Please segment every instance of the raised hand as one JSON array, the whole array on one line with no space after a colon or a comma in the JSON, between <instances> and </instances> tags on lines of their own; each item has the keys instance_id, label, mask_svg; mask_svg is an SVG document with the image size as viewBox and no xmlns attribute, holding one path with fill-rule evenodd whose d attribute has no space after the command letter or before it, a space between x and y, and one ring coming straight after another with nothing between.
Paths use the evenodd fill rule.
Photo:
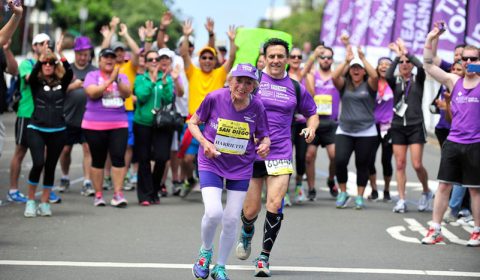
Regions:
<instances>
[{"instance_id":1,"label":"raised hand","mask_svg":"<svg viewBox=\"0 0 480 280\"><path fill-rule=\"evenodd\" d=\"M340 36L340 40L344 45L345 46L351 45L350 44L349 38L350 38L348 34L344 33Z\"/></svg>"},{"instance_id":2,"label":"raised hand","mask_svg":"<svg viewBox=\"0 0 480 280\"><path fill-rule=\"evenodd\" d=\"M127 35L128 35L128 29L126 24L122 23L120 25L120 32L119 30L118 34L123 37Z\"/></svg>"},{"instance_id":3,"label":"raised hand","mask_svg":"<svg viewBox=\"0 0 480 280\"><path fill-rule=\"evenodd\" d=\"M388 45L389 49L396 53L398 55L396 56L401 56L401 54L400 49L396 43L393 42Z\"/></svg>"},{"instance_id":4,"label":"raised hand","mask_svg":"<svg viewBox=\"0 0 480 280\"><path fill-rule=\"evenodd\" d=\"M232 41L234 41L236 36L237 29L234 25L230 25L229 28L229 29L227 33L228 38Z\"/></svg>"},{"instance_id":5,"label":"raised hand","mask_svg":"<svg viewBox=\"0 0 480 280\"><path fill-rule=\"evenodd\" d=\"M140 26L138 29L138 34L140 41L144 41L145 39L145 26Z\"/></svg>"},{"instance_id":6,"label":"raised hand","mask_svg":"<svg viewBox=\"0 0 480 280\"><path fill-rule=\"evenodd\" d=\"M100 32L104 38L108 36L110 32L110 27L107 25L103 25L101 28Z\"/></svg>"},{"instance_id":7,"label":"raised hand","mask_svg":"<svg viewBox=\"0 0 480 280\"><path fill-rule=\"evenodd\" d=\"M362 46L357 46L357 50L359 58L363 61L365 59L365 55L361 47Z\"/></svg>"},{"instance_id":8,"label":"raised hand","mask_svg":"<svg viewBox=\"0 0 480 280\"><path fill-rule=\"evenodd\" d=\"M173 19L172 13L170 11L166 11L162 16L160 23L161 28L162 27L166 27L172 23Z\"/></svg>"},{"instance_id":9,"label":"raised hand","mask_svg":"<svg viewBox=\"0 0 480 280\"><path fill-rule=\"evenodd\" d=\"M183 27L183 34L186 36L190 36L193 32L192 21L191 19L188 19L184 22Z\"/></svg>"},{"instance_id":10,"label":"raised hand","mask_svg":"<svg viewBox=\"0 0 480 280\"><path fill-rule=\"evenodd\" d=\"M59 54L61 54L63 50L63 42L64 36L62 33L56 43L55 47L55 51Z\"/></svg>"},{"instance_id":11,"label":"raised hand","mask_svg":"<svg viewBox=\"0 0 480 280\"><path fill-rule=\"evenodd\" d=\"M113 16L109 24L110 28L110 29L115 30L116 30L117 27L120 22L120 18L116 16Z\"/></svg>"},{"instance_id":12,"label":"raised hand","mask_svg":"<svg viewBox=\"0 0 480 280\"><path fill-rule=\"evenodd\" d=\"M205 27L207 31L209 34L214 33L214 20L211 18L209 17L208 16L205 24Z\"/></svg>"},{"instance_id":13,"label":"raised hand","mask_svg":"<svg viewBox=\"0 0 480 280\"><path fill-rule=\"evenodd\" d=\"M22 2L19 0L17 5L15 4L13 0L8 0L7 4L10 10L16 15L20 16L24 13L23 12Z\"/></svg>"},{"instance_id":14,"label":"raised hand","mask_svg":"<svg viewBox=\"0 0 480 280\"><path fill-rule=\"evenodd\" d=\"M179 64L178 64L173 68L174 69L170 68L171 70L170 74L173 80L175 80L179 77L181 69Z\"/></svg>"},{"instance_id":15,"label":"raised hand","mask_svg":"<svg viewBox=\"0 0 480 280\"><path fill-rule=\"evenodd\" d=\"M408 52L407 47L406 49L405 43L402 38L397 38L396 43L398 45L400 52L401 55L406 55Z\"/></svg>"},{"instance_id":16,"label":"raised hand","mask_svg":"<svg viewBox=\"0 0 480 280\"><path fill-rule=\"evenodd\" d=\"M346 57L345 59L348 64L354 59L354 54L351 46L349 44L346 49Z\"/></svg>"},{"instance_id":17,"label":"raised hand","mask_svg":"<svg viewBox=\"0 0 480 280\"><path fill-rule=\"evenodd\" d=\"M154 26L154 24L152 20L147 20L145 23L145 36L148 38L152 38L155 34L158 28Z\"/></svg>"}]
</instances>

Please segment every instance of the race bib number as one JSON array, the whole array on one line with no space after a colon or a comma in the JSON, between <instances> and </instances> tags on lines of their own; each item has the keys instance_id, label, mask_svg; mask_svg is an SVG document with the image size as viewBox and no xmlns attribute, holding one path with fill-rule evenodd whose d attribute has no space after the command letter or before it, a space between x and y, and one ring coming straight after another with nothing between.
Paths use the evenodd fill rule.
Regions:
<instances>
[{"instance_id":1,"label":"race bib number","mask_svg":"<svg viewBox=\"0 0 480 280\"><path fill-rule=\"evenodd\" d=\"M280 159L276 160L266 160L265 163L268 175L283 175L292 174L293 172L293 167L292 160Z\"/></svg>"},{"instance_id":2,"label":"race bib number","mask_svg":"<svg viewBox=\"0 0 480 280\"><path fill-rule=\"evenodd\" d=\"M247 122L241 122L218 118L218 124L217 133L215 139L214 144L217 150L222 153L230 154L241 155L245 154L248 144L250 137L250 128Z\"/></svg>"},{"instance_id":3,"label":"race bib number","mask_svg":"<svg viewBox=\"0 0 480 280\"><path fill-rule=\"evenodd\" d=\"M118 94L112 93L108 94L104 94L104 95L102 98L102 106L105 108L119 108L123 106L124 106L124 102L122 98L117 96L119 95Z\"/></svg>"},{"instance_id":4,"label":"race bib number","mask_svg":"<svg viewBox=\"0 0 480 280\"><path fill-rule=\"evenodd\" d=\"M332 96L327 94L323 94L321 95L316 95L314 96L314 100L316 104L317 108L317 114L320 115L328 115L328 116L332 114Z\"/></svg>"}]
</instances>

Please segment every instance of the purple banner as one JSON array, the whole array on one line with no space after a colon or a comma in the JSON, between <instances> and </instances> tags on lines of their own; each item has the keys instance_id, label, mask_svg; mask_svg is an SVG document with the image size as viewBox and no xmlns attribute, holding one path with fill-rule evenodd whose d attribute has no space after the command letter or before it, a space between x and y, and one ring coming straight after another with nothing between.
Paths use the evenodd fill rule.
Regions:
<instances>
[{"instance_id":1,"label":"purple banner","mask_svg":"<svg viewBox=\"0 0 480 280\"><path fill-rule=\"evenodd\" d=\"M336 36L334 46L340 47L344 46L342 42L340 40L341 35L346 33L350 35L350 31L351 21L353 17L354 7L354 1L356 0L343 0L340 9L340 15L339 20L337 25Z\"/></svg>"},{"instance_id":2,"label":"purple banner","mask_svg":"<svg viewBox=\"0 0 480 280\"><path fill-rule=\"evenodd\" d=\"M473 45L477 47L480 47L480 9L477 1L472 1L472 0L468 2L467 20L466 35L465 42L468 44Z\"/></svg>"},{"instance_id":3,"label":"purple banner","mask_svg":"<svg viewBox=\"0 0 480 280\"><path fill-rule=\"evenodd\" d=\"M341 0L329 0L326 4L323 13L322 31L321 33L320 40L323 40L326 46L333 46L335 41L337 28L337 24L340 14Z\"/></svg>"},{"instance_id":4,"label":"purple banner","mask_svg":"<svg viewBox=\"0 0 480 280\"><path fill-rule=\"evenodd\" d=\"M352 19L350 38L350 43L355 46L365 46L367 42L366 35L369 23L370 11L372 3L372 0L356 0L354 4L353 21Z\"/></svg>"},{"instance_id":5,"label":"purple banner","mask_svg":"<svg viewBox=\"0 0 480 280\"><path fill-rule=\"evenodd\" d=\"M435 2L431 26L432 30L435 22L442 20L446 22L446 32L439 38L438 49L440 51L450 51L454 50L455 46L464 42L466 26L466 0L436 0Z\"/></svg>"},{"instance_id":6,"label":"purple banner","mask_svg":"<svg viewBox=\"0 0 480 280\"><path fill-rule=\"evenodd\" d=\"M388 44L393 41L392 39L394 22L395 20L395 4L396 0L373 0L370 19L369 18L368 37L368 41L367 45L375 47L388 47Z\"/></svg>"},{"instance_id":7,"label":"purple banner","mask_svg":"<svg viewBox=\"0 0 480 280\"><path fill-rule=\"evenodd\" d=\"M423 49L426 36L430 29L430 23L432 7L432 0L402 0L397 3L395 28L393 40L399 37L405 41L406 46L411 53L419 55L423 53Z\"/></svg>"}]
</instances>

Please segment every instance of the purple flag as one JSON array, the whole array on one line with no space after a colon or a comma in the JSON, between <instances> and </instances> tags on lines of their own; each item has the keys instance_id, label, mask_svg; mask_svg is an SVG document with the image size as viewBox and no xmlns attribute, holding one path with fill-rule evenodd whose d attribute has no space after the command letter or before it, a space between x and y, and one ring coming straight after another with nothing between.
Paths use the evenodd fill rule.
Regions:
<instances>
[{"instance_id":1,"label":"purple flag","mask_svg":"<svg viewBox=\"0 0 480 280\"><path fill-rule=\"evenodd\" d=\"M395 28L393 40L399 37L405 41L406 46L410 52L417 55L422 54L425 40L430 28L430 23L432 7L432 0L402 0L397 3Z\"/></svg>"},{"instance_id":2,"label":"purple flag","mask_svg":"<svg viewBox=\"0 0 480 280\"><path fill-rule=\"evenodd\" d=\"M336 37L337 25L338 20L340 14L341 0L329 0L326 4L323 13L322 30L320 40L323 40L326 46L333 46Z\"/></svg>"},{"instance_id":3,"label":"purple flag","mask_svg":"<svg viewBox=\"0 0 480 280\"><path fill-rule=\"evenodd\" d=\"M446 22L446 31L439 37L438 48L439 52L445 51L450 52L454 51L455 46L464 42L466 26L466 0L436 0L435 2L432 19L431 29L433 29L435 22L442 20ZM478 24L478 17L477 22Z\"/></svg>"},{"instance_id":4,"label":"purple flag","mask_svg":"<svg viewBox=\"0 0 480 280\"><path fill-rule=\"evenodd\" d=\"M480 10L477 1L469 1L468 4L467 11L467 22L465 42L468 44L473 45L477 47L480 47Z\"/></svg>"},{"instance_id":5,"label":"purple flag","mask_svg":"<svg viewBox=\"0 0 480 280\"><path fill-rule=\"evenodd\" d=\"M351 21L353 17L354 7L354 0L343 0L341 6L340 11L340 15L337 26L336 35L334 46L339 47L344 47L342 42L340 40L341 35L346 33L350 35L350 29Z\"/></svg>"},{"instance_id":6,"label":"purple flag","mask_svg":"<svg viewBox=\"0 0 480 280\"><path fill-rule=\"evenodd\" d=\"M370 11L372 3L372 0L356 0L354 4L354 10L353 17L350 30L351 30L350 35L350 43L355 46L362 45L360 46L365 46L367 42L366 35L369 23Z\"/></svg>"},{"instance_id":7,"label":"purple flag","mask_svg":"<svg viewBox=\"0 0 480 280\"><path fill-rule=\"evenodd\" d=\"M395 4L396 0L373 0L368 30L368 41L367 45L374 47L381 47L388 48L388 44L393 41L392 39L394 22L395 20Z\"/></svg>"}]
</instances>

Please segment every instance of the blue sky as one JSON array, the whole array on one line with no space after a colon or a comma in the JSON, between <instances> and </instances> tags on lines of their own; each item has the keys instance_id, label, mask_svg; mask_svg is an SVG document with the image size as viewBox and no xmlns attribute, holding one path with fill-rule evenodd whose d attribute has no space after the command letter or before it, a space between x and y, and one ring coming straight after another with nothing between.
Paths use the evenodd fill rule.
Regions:
<instances>
[{"instance_id":1,"label":"blue sky","mask_svg":"<svg viewBox=\"0 0 480 280\"><path fill-rule=\"evenodd\" d=\"M180 19L192 18L195 32L195 44L197 47L207 44L208 36L204 26L207 17L212 17L215 22L216 39L224 41L228 43L228 38L226 34L228 30L229 25L248 27L256 27L260 19L264 17L267 7L272 4L278 6L284 3L283 0L243 0L237 1L207 0L174 0L173 11L180 9L184 18Z\"/></svg>"}]
</instances>

